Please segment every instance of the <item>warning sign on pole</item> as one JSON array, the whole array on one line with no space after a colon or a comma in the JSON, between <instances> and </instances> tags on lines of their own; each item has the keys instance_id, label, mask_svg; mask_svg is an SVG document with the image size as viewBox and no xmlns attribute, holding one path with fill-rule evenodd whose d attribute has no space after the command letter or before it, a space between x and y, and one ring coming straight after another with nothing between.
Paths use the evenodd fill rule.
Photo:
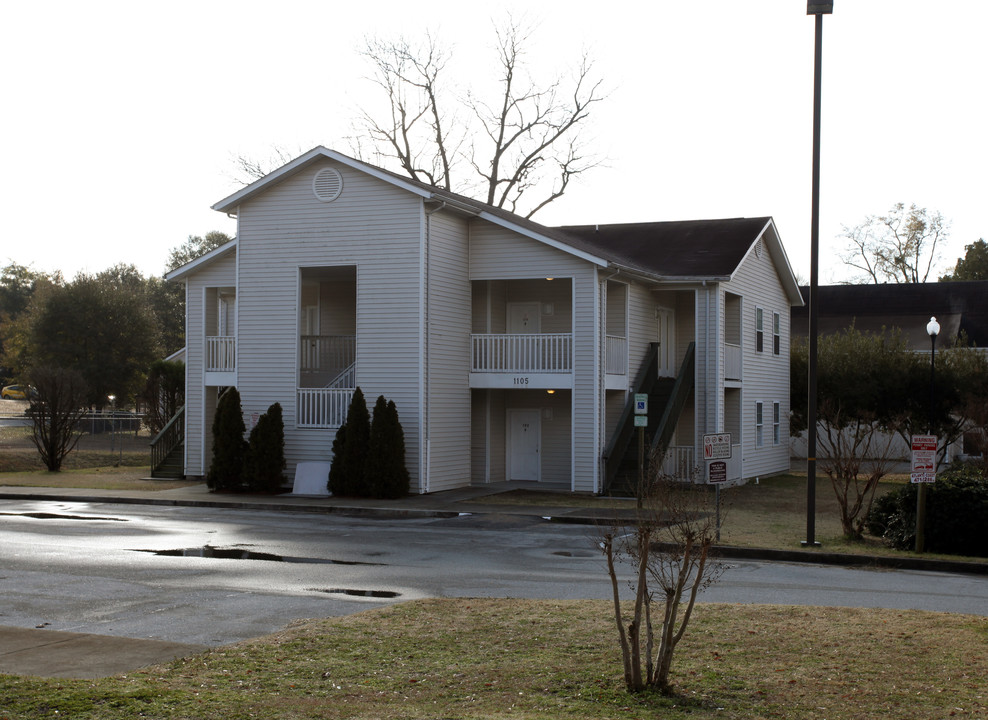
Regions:
<instances>
[{"instance_id":1,"label":"warning sign on pole","mask_svg":"<svg viewBox=\"0 0 988 720\"><path fill-rule=\"evenodd\" d=\"M911 483L930 483L936 481L936 461L938 438L934 435L913 435L912 440L912 460Z\"/></svg>"},{"instance_id":2,"label":"warning sign on pole","mask_svg":"<svg viewBox=\"0 0 988 720\"><path fill-rule=\"evenodd\" d=\"M721 433L717 434L703 434L703 451L705 460L730 459L732 455L731 433Z\"/></svg>"}]
</instances>

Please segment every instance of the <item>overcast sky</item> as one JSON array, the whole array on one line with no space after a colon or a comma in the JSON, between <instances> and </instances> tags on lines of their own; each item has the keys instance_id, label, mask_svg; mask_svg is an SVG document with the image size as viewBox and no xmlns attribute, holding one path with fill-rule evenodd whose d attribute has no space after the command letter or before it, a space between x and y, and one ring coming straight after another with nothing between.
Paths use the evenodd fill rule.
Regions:
<instances>
[{"instance_id":1,"label":"overcast sky","mask_svg":"<svg viewBox=\"0 0 988 720\"><path fill-rule=\"evenodd\" d=\"M551 225L772 215L795 270L806 281L809 275L813 28L804 0L654 0L648 3L530 2L522 3L406 2L214 1L154 3L57 1L6 3L0 47L2 110L0 198L0 264L10 260L42 270L97 272L119 262L132 263L148 274L161 274L169 249L214 229L234 234L234 222L209 207L238 188L234 157L267 158L275 145L301 153L319 144L348 153L352 119L375 93L358 50L367 35L416 37L430 28L453 47L460 83L490 73L494 22L511 10L539 26L529 58L538 72L571 66L586 47L611 93L591 124L595 148L608 162L533 219ZM988 237L985 29L988 25L988 3L966 0L836 0L834 14L824 18L821 226L821 282L840 281L848 273L836 257L842 225L852 226L900 201L939 210L952 224L942 266L951 268L966 244Z\"/></svg>"}]
</instances>

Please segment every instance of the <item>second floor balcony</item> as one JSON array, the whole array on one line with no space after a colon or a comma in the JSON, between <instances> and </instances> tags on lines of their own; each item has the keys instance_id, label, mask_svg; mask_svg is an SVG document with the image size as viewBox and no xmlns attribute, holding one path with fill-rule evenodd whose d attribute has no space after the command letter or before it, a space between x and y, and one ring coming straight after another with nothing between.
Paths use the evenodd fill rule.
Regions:
<instances>
[{"instance_id":1,"label":"second floor balcony","mask_svg":"<svg viewBox=\"0 0 988 720\"><path fill-rule=\"evenodd\" d=\"M227 386L236 384L237 356L237 344L236 337L232 336L221 335L205 337L204 379L207 386Z\"/></svg>"},{"instance_id":2,"label":"second floor balcony","mask_svg":"<svg viewBox=\"0 0 988 720\"><path fill-rule=\"evenodd\" d=\"M547 388L563 388L572 386L573 355L573 341L571 333L542 333L538 334L473 334L471 338L472 352L471 375L471 387L505 388L512 387Z\"/></svg>"}]
</instances>

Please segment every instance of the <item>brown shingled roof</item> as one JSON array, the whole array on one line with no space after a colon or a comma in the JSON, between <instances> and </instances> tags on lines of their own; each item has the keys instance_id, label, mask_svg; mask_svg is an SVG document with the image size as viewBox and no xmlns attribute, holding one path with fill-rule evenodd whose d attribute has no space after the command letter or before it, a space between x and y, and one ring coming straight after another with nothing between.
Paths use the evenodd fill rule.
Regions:
<instances>
[{"instance_id":1,"label":"brown shingled roof","mask_svg":"<svg viewBox=\"0 0 988 720\"><path fill-rule=\"evenodd\" d=\"M748 251L770 221L769 217L575 226L564 226L557 229L595 251L599 255L628 268L663 277L679 277L726 278L734 272Z\"/></svg>"}]
</instances>

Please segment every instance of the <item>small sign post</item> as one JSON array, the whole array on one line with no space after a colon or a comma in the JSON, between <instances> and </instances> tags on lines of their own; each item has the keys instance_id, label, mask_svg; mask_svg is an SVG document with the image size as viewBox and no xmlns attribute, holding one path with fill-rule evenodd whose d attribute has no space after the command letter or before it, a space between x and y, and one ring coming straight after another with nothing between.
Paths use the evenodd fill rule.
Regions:
<instances>
[{"instance_id":1,"label":"small sign post","mask_svg":"<svg viewBox=\"0 0 988 720\"><path fill-rule=\"evenodd\" d=\"M721 506L720 487L727 479L727 460L732 458L732 433L703 434L703 451L706 468L708 484L715 484L716 523L716 541L720 542L721 516L720 510Z\"/></svg>"},{"instance_id":2,"label":"small sign post","mask_svg":"<svg viewBox=\"0 0 988 720\"><path fill-rule=\"evenodd\" d=\"M913 435L912 440L912 458L911 483L930 483L935 482L937 473L936 462L938 439L936 435Z\"/></svg>"},{"instance_id":3,"label":"small sign post","mask_svg":"<svg viewBox=\"0 0 988 720\"><path fill-rule=\"evenodd\" d=\"M634 424L637 430L638 440L638 485L636 493L638 509L642 507L645 487L644 476L645 478L644 465L644 433L648 423L648 395L644 393L636 393L634 396L635 410Z\"/></svg>"}]
</instances>

